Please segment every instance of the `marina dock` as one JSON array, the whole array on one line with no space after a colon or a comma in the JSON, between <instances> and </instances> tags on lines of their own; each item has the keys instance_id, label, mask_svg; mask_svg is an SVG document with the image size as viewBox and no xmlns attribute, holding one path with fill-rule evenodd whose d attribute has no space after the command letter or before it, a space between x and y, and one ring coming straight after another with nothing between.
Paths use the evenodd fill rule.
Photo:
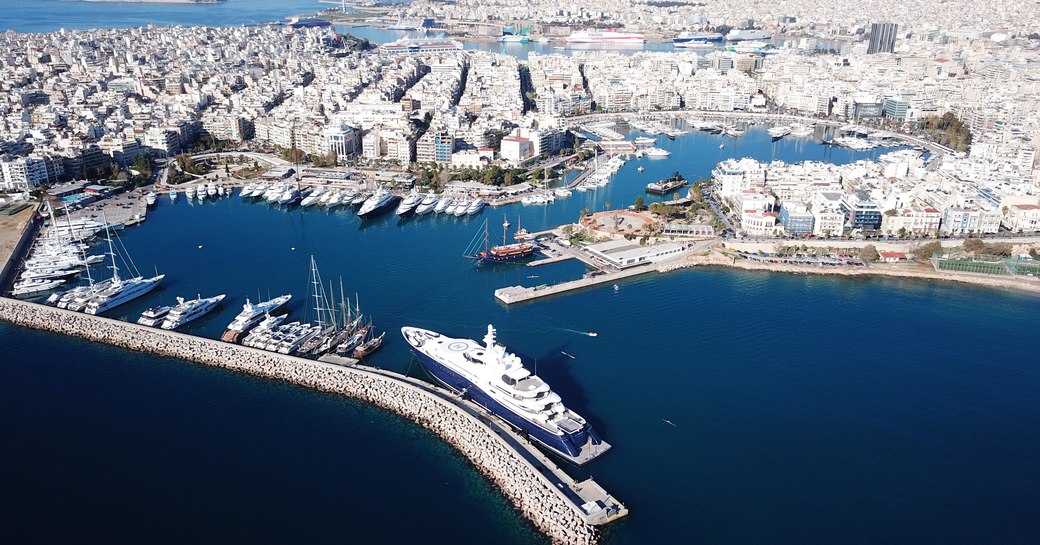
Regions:
<instances>
[{"instance_id":1,"label":"marina dock","mask_svg":"<svg viewBox=\"0 0 1040 545\"><path fill-rule=\"evenodd\" d=\"M627 515L627 508L591 479L577 483L543 453L478 407L462 402L451 393L419 380L381 369L351 364L347 357L331 362L303 359L203 338L6 298L0 298L0 320L21 326L58 333L134 351L181 359L265 378L279 380L368 402L398 414L432 431L454 447L497 486L523 516L555 543L592 545L599 535L595 527Z\"/></svg>"},{"instance_id":2,"label":"marina dock","mask_svg":"<svg viewBox=\"0 0 1040 545\"><path fill-rule=\"evenodd\" d=\"M552 285L542 285L533 287L513 286L496 289L494 293L496 299L505 304L513 304L549 296L565 293L574 290L599 285L637 276L658 270L658 264L651 263L613 272L605 272L575 280Z\"/></svg>"}]
</instances>

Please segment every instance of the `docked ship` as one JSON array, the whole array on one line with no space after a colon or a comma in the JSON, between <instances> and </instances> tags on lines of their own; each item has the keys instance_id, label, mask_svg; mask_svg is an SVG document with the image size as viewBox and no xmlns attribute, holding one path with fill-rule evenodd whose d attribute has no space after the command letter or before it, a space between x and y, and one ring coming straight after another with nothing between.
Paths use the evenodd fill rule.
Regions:
<instances>
[{"instance_id":1,"label":"docked ship","mask_svg":"<svg viewBox=\"0 0 1040 545\"><path fill-rule=\"evenodd\" d=\"M672 39L674 45L693 41L696 42L702 42L721 41L724 37L722 34L714 32L696 32L684 31Z\"/></svg>"},{"instance_id":2,"label":"docked ship","mask_svg":"<svg viewBox=\"0 0 1040 545\"><path fill-rule=\"evenodd\" d=\"M596 30L591 30L575 31L565 39L568 44L641 44L646 42L645 38L643 34L635 33L621 32L611 29L602 31Z\"/></svg>"},{"instance_id":3,"label":"docked ship","mask_svg":"<svg viewBox=\"0 0 1040 545\"><path fill-rule=\"evenodd\" d=\"M511 243L507 243L507 232L510 225L507 219L503 221L503 243L497 246L489 247L488 242L488 225L486 220L484 224L484 249L471 255L479 262L487 262L494 263L515 261L521 259L532 256L536 248L535 242L526 241Z\"/></svg>"},{"instance_id":4,"label":"docked ship","mask_svg":"<svg viewBox=\"0 0 1040 545\"><path fill-rule=\"evenodd\" d=\"M542 380L524 367L519 357L506 351L504 346L496 342L496 330L489 324L482 345L473 340L447 337L434 331L412 327L402 327L402 334L425 369L438 381L451 390L466 397L556 454L577 465L583 465L609 450L610 445L602 440L584 418L564 406L560 397Z\"/></svg>"},{"instance_id":5,"label":"docked ship","mask_svg":"<svg viewBox=\"0 0 1040 545\"><path fill-rule=\"evenodd\" d=\"M324 27L331 26L331 22L318 17L293 17L289 20L288 25L293 28L301 28Z\"/></svg>"},{"instance_id":6,"label":"docked ship","mask_svg":"<svg viewBox=\"0 0 1040 545\"><path fill-rule=\"evenodd\" d=\"M716 47L716 45L710 42L704 41L686 41L682 42L676 42L672 45L677 48L688 49L712 49Z\"/></svg>"},{"instance_id":7,"label":"docked ship","mask_svg":"<svg viewBox=\"0 0 1040 545\"><path fill-rule=\"evenodd\" d=\"M670 156L670 152L664 149L655 147L650 147L643 150L642 151L646 156L651 157L665 157Z\"/></svg>"},{"instance_id":8,"label":"docked ship","mask_svg":"<svg viewBox=\"0 0 1040 545\"><path fill-rule=\"evenodd\" d=\"M140 276L128 279L122 279L117 276L114 277L114 282L105 290L94 296L82 309L85 313L93 315L99 314L147 294L158 286L165 275L162 274L154 277L146 278Z\"/></svg>"},{"instance_id":9,"label":"docked ship","mask_svg":"<svg viewBox=\"0 0 1040 545\"><path fill-rule=\"evenodd\" d=\"M646 192L657 194L667 194L677 189L688 185L688 181L683 176L677 172L672 177L652 183L646 185Z\"/></svg>"},{"instance_id":10,"label":"docked ship","mask_svg":"<svg viewBox=\"0 0 1040 545\"><path fill-rule=\"evenodd\" d=\"M772 38L770 31L755 29L733 29L724 37L728 41L768 40Z\"/></svg>"},{"instance_id":11,"label":"docked ship","mask_svg":"<svg viewBox=\"0 0 1040 545\"><path fill-rule=\"evenodd\" d=\"M67 308L77 311L81 310L88 314L96 315L145 295L157 287L164 277L162 274L148 278L138 275L129 279L124 279L120 277L110 233L106 227L106 235L113 274L111 278L104 282L104 288L99 291L90 290L82 296L75 299ZM132 261L128 260L132 267Z\"/></svg>"},{"instance_id":12,"label":"docked ship","mask_svg":"<svg viewBox=\"0 0 1040 545\"><path fill-rule=\"evenodd\" d=\"M242 310L229 325L221 337L222 341L235 343L247 332L261 321L266 315L278 312L292 298L291 293L262 302L255 305L247 298Z\"/></svg>"},{"instance_id":13,"label":"docked ship","mask_svg":"<svg viewBox=\"0 0 1040 545\"><path fill-rule=\"evenodd\" d=\"M160 306L158 307L151 307L144 311L138 319L136 323L150 327L154 327L162 323L166 317L173 308L172 306Z\"/></svg>"},{"instance_id":14,"label":"docked ship","mask_svg":"<svg viewBox=\"0 0 1040 545\"><path fill-rule=\"evenodd\" d=\"M194 300L186 300L180 297L177 298L178 304L171 309L160 326L162 329L171 330L186 324L205 315L212 310L225 298L225 294L221 294L216 296L205 298L198 297Z\"/></svg>"},{"instance_id":15,"label":"docked ship","mask_svg":"<svg viewBox=\"0 0 1040 545\"><path fill-rule=\"evenodd\" d=\"M358 216L363 217L371 215L381 211L387 208L393 204L397 198L395 195L381 187L377 191L365 200L358 212Z\"/></svg>"},{"instance_id":16,"label":"docked ship","mask_svg":"<svg viewBox=\"0 0 1040 545\"><path fill-rule=\"evenodd\" d=\"M396 211L397 216L404 216L414 211L418 205L424 201L426 197L425 195L415 190L413 190L408 196L402 199Z\"/></svg>"}]
</instances>

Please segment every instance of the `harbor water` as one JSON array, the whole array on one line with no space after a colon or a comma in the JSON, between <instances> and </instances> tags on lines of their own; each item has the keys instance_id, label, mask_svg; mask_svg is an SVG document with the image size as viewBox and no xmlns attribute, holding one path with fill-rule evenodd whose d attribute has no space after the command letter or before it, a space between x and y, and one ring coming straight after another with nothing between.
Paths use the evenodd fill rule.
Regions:
<instances>
[{"instance_id":1,"label":"harbor water","mask_svg":"<svg viewBox=\"0 0 1040 545\"><path fill-rule=\"evenodd\" d=\"M836 278L711 269L679 271L504 308L491 295L502 286L549 284L582 276L586 268L575 261L533 268L518 264L477 266L461 254L487 219L492 244L501 239L502 217L533 231L576 220L582 210L629 205L647 184L678 171L691 180L703 177L724 157L845 162L869 155L790 138L772 143L760 126L738 140L700 133L658 141L671 158L630 160L608 186L547 205L511 205L464 218L380 216L363 222L350 210L288 209L229 198L191 204L162 196L145 223L118 234L142 273L166 273L162 288L108 314L133 320L144 308L182 296L228 294L222 307L182 331L216 338L246 299L291 292L291 319L308 320L309 260L313 254L326 284L342 282L388 338L369 363L423 378L398 331L405 324L478 340L491 322L508 348L515 351L615 448L574 475L591 475L628 506L632 515L605 528L605 544L689 542L719 543L1029 543L1040 529L1033 510L1039 504L1040 408L1040 368L1035 353L1035 316L1040 304L1033 296L951 284L886 279ZM0 325L7 356L0 365L0 417L5 433L0 479L15 502L6 513L20 542L63 542L84 535L116 541L202 542L544 543L479 475L435 436L380 410L291 386Z\"/></svg>"}]
</instances>

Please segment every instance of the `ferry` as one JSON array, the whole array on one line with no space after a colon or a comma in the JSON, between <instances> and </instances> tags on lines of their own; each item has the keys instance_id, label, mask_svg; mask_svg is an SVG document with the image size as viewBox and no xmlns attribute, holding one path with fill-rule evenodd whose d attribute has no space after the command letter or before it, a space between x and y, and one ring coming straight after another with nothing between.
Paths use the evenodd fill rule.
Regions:
<instances>
[{"instance_id":1,"label":"ferry","mask_svg":"<svg viewBox=\"0 0 1040 545\"><path fill-rule=\"evenodd\" d=\"M171 330L186 324L206 314L216 307L225 297L224 293L216 296L203 299L200 295L194 300L186 300L180 297L177 298L178 303L174 308L170 310L165 319L160 326L162 329Z\"/></svg>"},{"instance_id":2,"label":"ferry","mask_svg":"<svg viewBox=\"0 0 1040 545\"><path fill-rule=\"evenodd\" d=\"M674 38L673 39L673 44L677 44L695 41L707 42L708 41L720 41L725 38L722 34L714 32L694 32L684 31Z\"/></svg>"},{"instance_id":3,"label":"ferry","mask_svg":"<svg viewBox=\"0 0 1040 545\"><path fill-rule=\"evenodd\" d=\"M582 465L610 450L610 445L601 439L585 419L563 405L561 398L541 379L524 367L521 359L496 341L496 330L489 324L482 345L471 339L450 338L434 331L413 327L402 327L402 334L423 366L438 381L451 390L469 399L562 458L577 465Z\"/></svg>"},{"instance_id":4,"label":"ferry","mask_svg":"<svg viewBox=\"0 0 1040 545\"><path fill-rule=\"evenodd\" d=\"M591 44L641 44L646 41L643 34L622 32L617 31L613 29L608 29L604 31L593 30L575 31L565 39L567 43Z\"/></svg>"}]
</instances>

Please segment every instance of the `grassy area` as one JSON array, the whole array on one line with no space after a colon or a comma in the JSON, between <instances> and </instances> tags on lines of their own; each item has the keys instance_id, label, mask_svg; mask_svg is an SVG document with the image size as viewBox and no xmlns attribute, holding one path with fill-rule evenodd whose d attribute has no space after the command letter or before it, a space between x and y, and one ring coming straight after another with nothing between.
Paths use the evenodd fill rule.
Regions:
<instances>
[{"instance_id":1,"label":"grassy area","mask_svg":"<svg viewBox=\"0 0 1040 545\"><path fill-rule=\"evenodd\" d=\"M266 167L262 166L255 167L249 166L251 167L246 167L233 172L232 177L239 179L254 179L268 170Z\"/></svg>"},{"instance_id":2,"label":"grassy area","mask_svg":"<svg viewBox=\"0 0 1040 545\"><path fill-rule=\"evenodd\" d=\"M985 262L981 262L966 260L955 260L939 259L939 269L943 271L990 274L997 275L1009 275L1008 271L1002 263Z\"/></svg>"}]
</instances>

